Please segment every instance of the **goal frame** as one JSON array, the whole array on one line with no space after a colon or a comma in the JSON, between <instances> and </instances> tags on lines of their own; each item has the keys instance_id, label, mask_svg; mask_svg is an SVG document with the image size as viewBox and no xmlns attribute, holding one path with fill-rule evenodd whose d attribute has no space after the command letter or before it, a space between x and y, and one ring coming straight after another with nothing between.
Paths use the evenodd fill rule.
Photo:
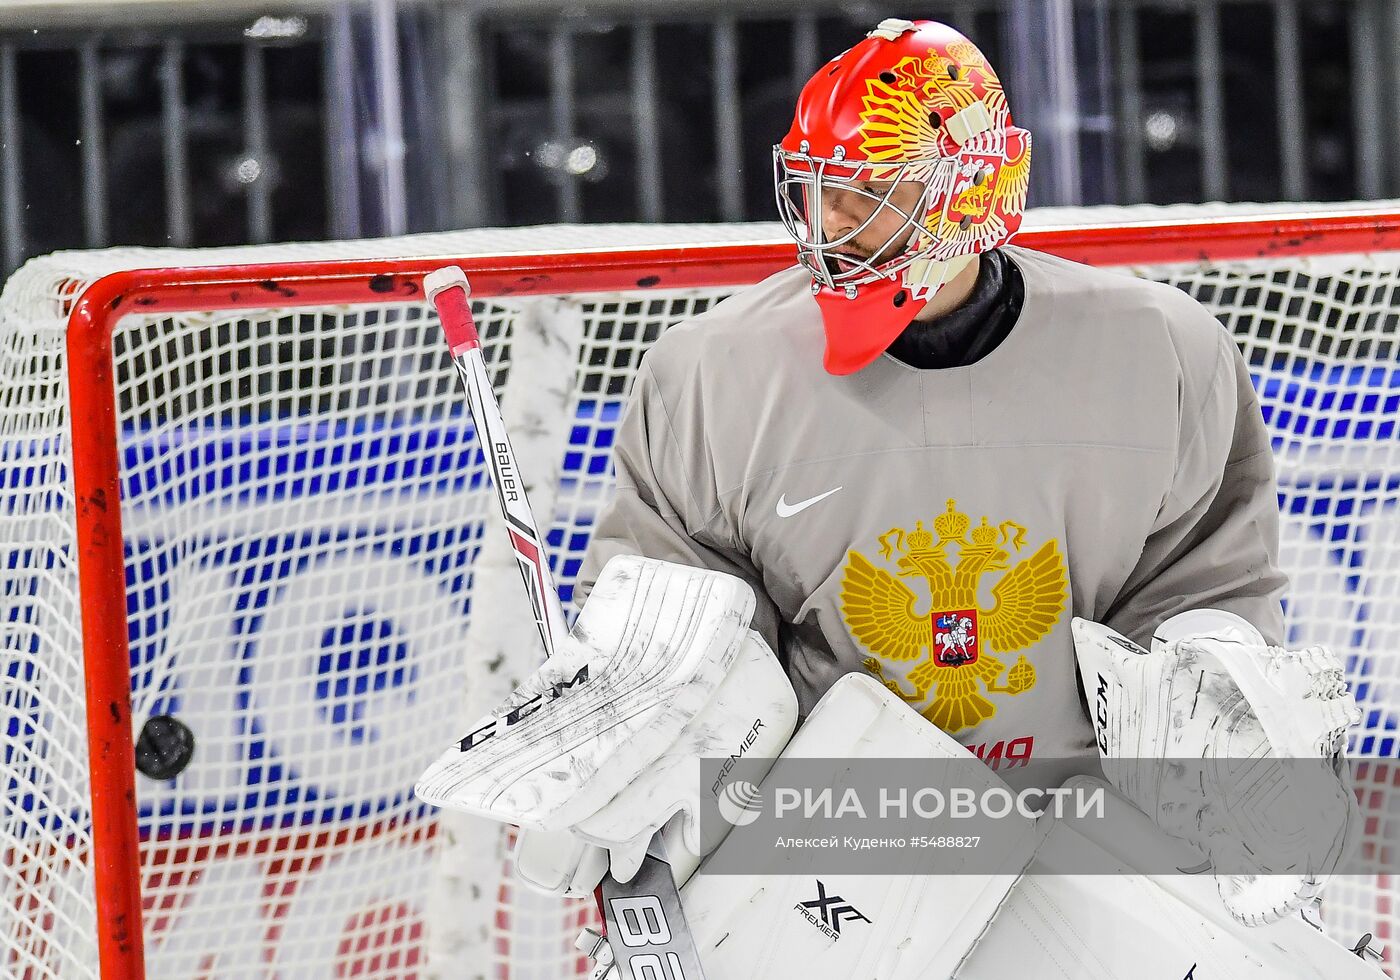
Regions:
<instances>
[{"instance_id":1,"label":"goal frame","mask_svg":"<svg viewBox=\"0 0 1400 980\"><path fill-rule=\"evenodd\" d=\"M122 529L113 333L125 315L422 301L422 276L447 264L459 265L468 273L476 298L746 285L796 263L793 243L778 242L546 253L391 258L142 269L112 273L92 283L77 299L68 318L66 343L81 615L91 785L92 851L100 970L106 980L139 980L145 976L125 564ZM1261 217L1150 221L1042 228L1019 233L1014 244L1095 265L1134 266L1334 254L1400 251L1400 212L1278 214Z\"/></svg>"}]
</instances>

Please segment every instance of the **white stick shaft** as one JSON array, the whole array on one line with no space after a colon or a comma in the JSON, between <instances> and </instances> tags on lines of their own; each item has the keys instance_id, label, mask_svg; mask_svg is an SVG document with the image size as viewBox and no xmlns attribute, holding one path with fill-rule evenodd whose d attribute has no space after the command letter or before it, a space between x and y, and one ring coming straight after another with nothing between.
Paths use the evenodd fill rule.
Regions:
<instances>
[{"instance_id":1,"label":"white stick shaft","mask_svg":"<svg viewBox=\"0 0 1400 980\"><path fill-rule=\"evenodd\" d=\"M466 299L470 293L462 270L449 267L426 276L424 285L441 318L447 342L468 397L471 414L490 468L514 551L521 570L547 656L552 656L565 631L561 606L539 532L527 498L514 452L483 361L479 340ZM678 968L672 975L685 980L704 980L704 973L681 909L678 891L668 865L663 864L654 889L673 910L674 942L662 948ZM643 876L637 875L631 883L618 884L609 876L605 878L604 893L622 897L641 893ZM608 938L611 949L627 963L630 955L614 928ZM462 295L439 302L439 293L460 286ZM664 856L666 847L659 830L650 843Z\"/></svg>"},{"instance_id":2,"label":"white stick shaft","mask_svg":"<svg viewBox=\"0 0 1400 980\"><path fill-rule=\"evenodd\" d=\"M546 652L551 657L567 631L558 595L549 566L544 541L530 507L513 449L486 371L480 348L474 347L461 353L454 361L467 393L473 420L491 471L493 482Z\"/></svg>"}]
</instances>

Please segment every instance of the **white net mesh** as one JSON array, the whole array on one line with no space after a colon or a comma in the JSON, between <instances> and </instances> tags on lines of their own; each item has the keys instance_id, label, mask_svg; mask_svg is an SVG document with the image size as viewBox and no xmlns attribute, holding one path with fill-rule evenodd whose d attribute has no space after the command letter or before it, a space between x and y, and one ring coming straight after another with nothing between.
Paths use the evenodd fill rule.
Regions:
<instances>
[{"instance_id":1,"label":"white net mesh","mask_svg":"<svg viewBox=\"0 0 1400 980\"><path fill-rule=\"evenodd\" d=\"M172 714L194 730L196 753L176 779L138 778L147 969L153 977L404 977L423 973L426 881L438 872L443 840L490 829L450 830L409 793L414 778L457 731L473 700L533 666L529 649L514 663L472 664L474 567L492 507L479 454L434 317L422 304L389 303L227 313L206 310L120 320L114 338L134 721ZM5 666L0 711L6 790L0 832L4 856L0 973L27 978L97 975L83 686L64 340L67 307L85 285L114 269L336 258L554 250L776 239L775 225L729 227L566 227L210 252L132 250L56 255L27 264L0 295L0 538ZM1278 454L1292 642L1325 642L1343 652L1367 720L1354 751L1376 762L1362 773L1370 813L1396 809L1396 725L1400 715L1400 317L1400 255L1353 255L1137 270L1191 291L1236 333L1254 372ZM526 323L581 336L568 411L541 439L557 465L548 544L566 605L593 523L611 488L609 454L618 416L644 349L668 326L714 303L727 289L477 301L478 323L508 421L533 363L517 356ZM457 885L488 912L461 952L474 976L557 979L582 968L571 940L593 913L584 903L555 903L513 887L500 841L467 840L483 857ZM1400 922L1389 879L1342 880L1330 888L1326 919L1346 939L1372 929L1393 944ZM1030 224L1125 217L1102 212L1037 214ZM1370 820L1369 845L1394 847L1397 828Z\"/></svg>"}]
</instances>

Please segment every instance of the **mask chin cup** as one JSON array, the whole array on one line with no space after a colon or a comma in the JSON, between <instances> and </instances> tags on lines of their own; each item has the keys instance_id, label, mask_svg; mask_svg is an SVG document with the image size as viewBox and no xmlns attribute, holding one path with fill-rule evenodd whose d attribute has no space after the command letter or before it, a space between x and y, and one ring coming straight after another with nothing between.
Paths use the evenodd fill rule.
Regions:
<instances>
[{"instance_id":1,"label":"mask chin cup","mask_svg":"<svg viewBox=\"0 0 1400 980\"><path fill-rule=\"evenodd\" d=\"M916 260L897 273L860 286L847 293L845 287L834 289L819 285L815 292L815 299L821 312L826 340L823 364L828 373L839 376L858 372L880 356L911 321L924 303L970 263L976 256L968 255L946 260ZM912 273L917 269L918 277L928 276L925 285Z\"/></svg>"},{"instance_id":2,"label":"mask chin cup","mask_svg":"<svg viewBox=\"0 0 1400 980\"><path fill-rule=\"evenodd\" d=\"M904 273L904 280L915 298L926 300L931 298L948 282L957 277L976 257L974 253L943 260L917 259L910 263Z\"/></svg>"}]
</instances>

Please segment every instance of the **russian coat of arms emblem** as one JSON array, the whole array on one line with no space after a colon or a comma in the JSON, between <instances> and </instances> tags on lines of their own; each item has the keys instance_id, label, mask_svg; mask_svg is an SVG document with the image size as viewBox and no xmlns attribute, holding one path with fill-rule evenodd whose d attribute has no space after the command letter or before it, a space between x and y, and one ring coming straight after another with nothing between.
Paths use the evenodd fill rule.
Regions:
<instances>
[{"instance_id":1,"label":"russian coat of arms emblem","mask_svg":"<svg viewBox=\"0 0 1400 980\"><path fill-rule=\"evenodd\" d=\"M1035 686L1036 670L1023 652L1008 669L998 655L1022 652L1047 635L1064 612L1068 590L1065 564L1057 542L1053 538L1017 561L1015 556L1026 550L1027 529L1011 520L993 526L985 515L976 528L951 498L929 531L919 520L912 531L894 527L879 537L880 557L894 568L882 567L851 549L842 575L841 612L854 638L872 655L863 660L867 669L944 731L955 733L977 725L997 712L990 694L1018 695ZM927 589L928 612L922 612L923 598L905 581L921 579ZM990 581L990 604L979 598L985 576L997 576ZM913 664L901 677L896 666Z\"/></svg>"}]
</instances>

